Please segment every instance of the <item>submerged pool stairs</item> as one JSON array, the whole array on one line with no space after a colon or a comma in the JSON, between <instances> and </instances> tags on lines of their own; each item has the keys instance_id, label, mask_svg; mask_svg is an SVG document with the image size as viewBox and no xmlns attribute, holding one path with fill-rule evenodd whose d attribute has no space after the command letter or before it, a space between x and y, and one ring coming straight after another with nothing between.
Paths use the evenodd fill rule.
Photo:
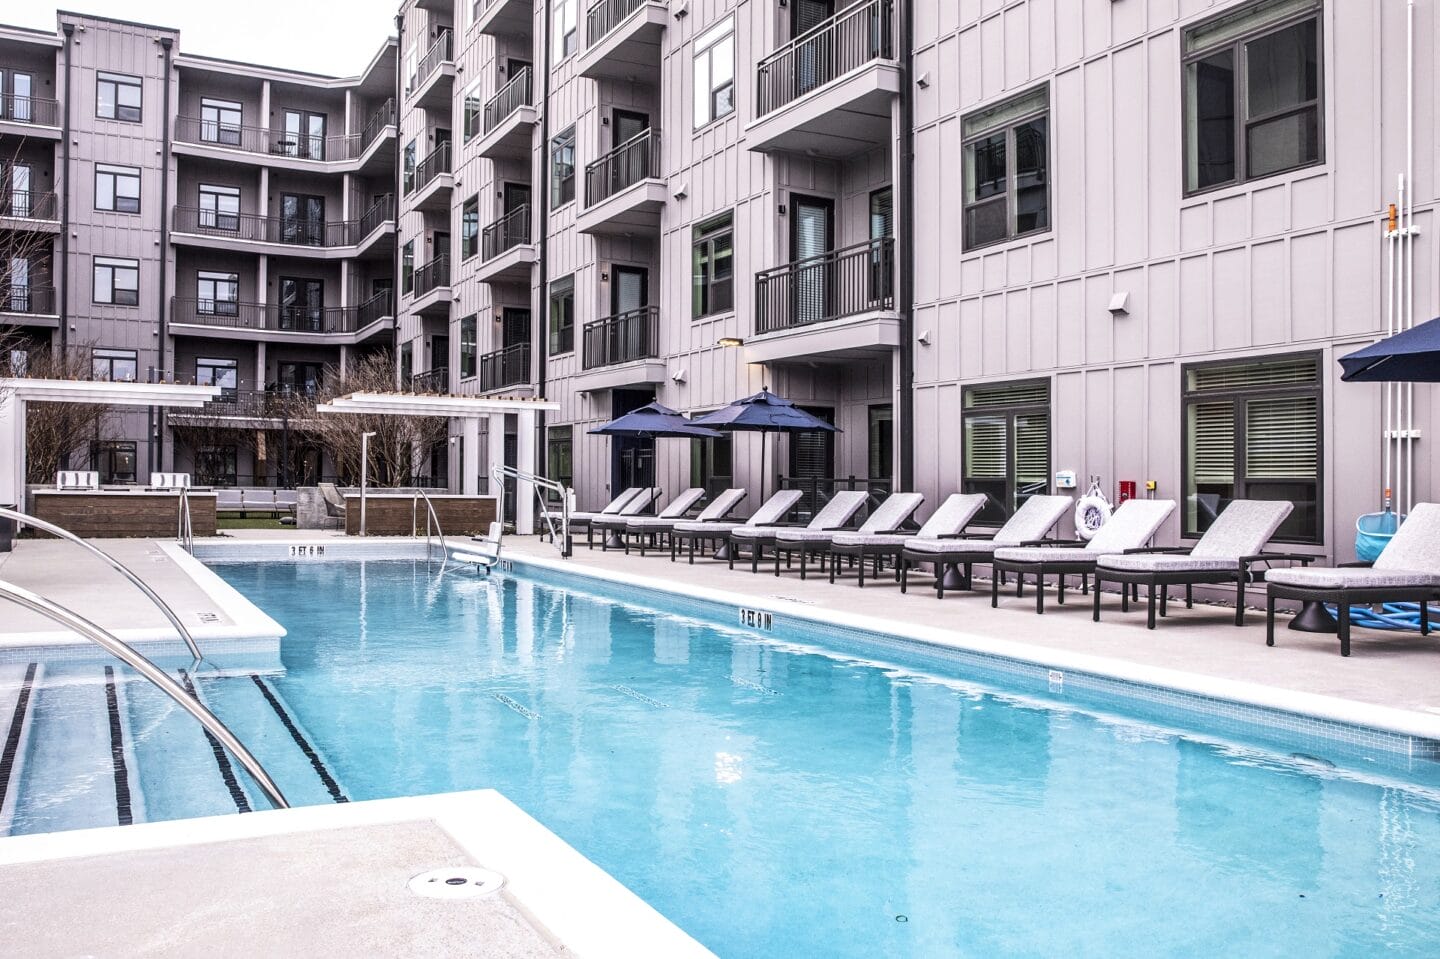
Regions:
<instances>
[{"instance_id":1,"label":"submerged pool stairs","mask_svg":"<svg viewBox=\"0 0 1440 959\"><path fill-rule=\"evenodd\" d=\"M150 683L120 667L91 662L0 664L0 834L41 832L269 809L270 805L239 764L200 724ZM349 796L278 688L275 676L241 671L217 672L202 664L198 676L185 667L168 670L195 697L217 714L259 759L293 806L347 801ZM14 812L23 799L24 816L17 822Z\"/></svg>"}]
</instances>

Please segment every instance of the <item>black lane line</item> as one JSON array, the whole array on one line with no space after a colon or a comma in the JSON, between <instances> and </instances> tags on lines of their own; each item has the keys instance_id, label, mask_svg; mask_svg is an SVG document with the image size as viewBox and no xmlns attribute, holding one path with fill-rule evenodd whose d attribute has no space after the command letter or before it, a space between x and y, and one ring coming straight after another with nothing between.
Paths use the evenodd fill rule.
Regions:
<instances>
[{"instance_id":1,"label":"black lane line","mask_svg":"<svg viewBox=\"0 0 1440 959\"><path fill-rule=\"evenodd\" d=\"M336 803L345 803L349 801L314 749L295 724L291 717L260 676L251 673L252 680L272 707L296 743L305 755Z\"/></svg>"},{"instance_id":2,"label":"black lane line","mask_svg":"<svg viewBox=\"0 0 1440 959\"><path fill-rule=\"evenodd\" d=\"M118 823L122 825L128 825L133 823L130 788L124 753L123 735L118 708L117 693L114 678L114 672L111 666L104 666L106 699L109 716L109 726Z\"/></svg>"},{"instance_id":3,"label":"black lane line","mask_svg":"<svg viewBox=\"0 0 1440 959\"><path fill-rule=\"evenodd\" d=\"M221 776L234 804L240 813L247 813L253 810L239 783L226 750L208 729L204 729L204 734L209 744ZM184 687L191 698L199 702L197 691L187 671L181 668L180 673Z\"/></svg>"},{"instance_id":4,"label":"black lane line","mask_svg":"<svg viewBox=\"0 0 1440 959\"><path fill-rule=\"evenodd\" d=\"M28 708L34 678L38 668L36 663L31 663L27 668L3 748L0 752L0 809L3 809L10 785L15 761L18 753L20 738Z\"/></svg>"}]
</instances>

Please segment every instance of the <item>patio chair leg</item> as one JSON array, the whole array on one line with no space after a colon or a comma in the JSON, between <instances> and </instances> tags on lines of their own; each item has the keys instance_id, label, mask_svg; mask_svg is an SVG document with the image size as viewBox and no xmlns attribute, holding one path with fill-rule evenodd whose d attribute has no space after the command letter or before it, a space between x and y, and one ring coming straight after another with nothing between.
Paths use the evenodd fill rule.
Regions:
<instances>
[{"instance_id":1,"label":"patio chair leg","mask_svg":"<svg viewBox=\"0 0 1440 959\"><path fill-rule=\"evenodd\" d=\"M1023 571L1017 570L1016 573L1016 597L1023 597L1024 577Z\"/></svg>"},{"instance_id":2,"label":"patio chair leg","mask_svg":"<svg viewBox=\"0 0 1440 959\"><path fill-rule=\"evenodd\" d=\"M1100 622L1101 605L1102 581L1099 573L1097 572L1094 587L1092 621L1096 622Z\"/></svg>"},{"instance_id":3,"label":"patio chair leg","mask_svg":"<svg viewBox=\"0 0 1440 959\"><path fill-rule=\"evenodd\" d=\"M1244 625L1244 620L1246 600L1246 585L1243 573L1237 580L1236 605L1236 612L1235 625L1239 627Z\"/></svg>"},{"instance_id":4,"label":"patio chair leg","mask_svg":"<svg viewBox=\"0 0 1440 959\"><path fill-rule=\"evenodd\" d=\"M1035 591L1036 589L1036 610L1037 614L1043 615L1044 611L1044 570L1043 567L1036 573Z\"/></svg>"},{"instance_id":5,"label":"patio chair leg","mask_svg":"<svg viewBox=\"0 0 1440 959\"><path fill-rule=\"evenodd\" d=\"M738 545L732 543L731 547L728 553L728 566L730 570L734 570L734 560L735 556L738 551Z\"/></svg>"},{"instance_id":6,"label":"patio chair leg","mask_svg":"<svg viewBox=\"0 0 1440 959\"><path fill-rule=\"evenodd\" d=\"M1120 593L1121 595L1121 607L1122 613L1128 613L1131 599L1132 584L1127 582L1122 581Z\"/></svg>"},{"instance_id":7,"label":"patio chair leg","mask_svg":"<svg viewBox=\"0 0 1440 959\"><path fill-rule=\"evenodd\" d=\"M1186 603L1186 609L1193 609L1193 584L1187 583L1185 587Z\"/></svg>"},{"instance_id":8,"label":"patio chair leg","mask_svg":"<svg viewBox=\"0 0 1440 959\"><path fill-rule=\"evenodd\" d=\"M991 592L992 608L998 607L998 600L1000 581L1000 575L994 575L992 578L992 587ZM937 578L937 596L942 594L940 586L943 582L943 574Z\"/></svg>"},{"instance_id":9,"label":"patio chair leg","mask_svg":"<svg viewBox=\"0 0 1440 959\"><path fill-rule=\"evenodd\" d=\"M1162 585L1159 591L1159 614L1162 618L1168 616L1168 588Z\"/></svg>"},{"instance_id":10,"label":"patio chair leg","mask_svg":"<svg viewBox=\"0 0 1440 959\"><path fill-rule=\"evenodd\" d=\"M800 575L803 582L807 577L808 549L802 547L801 551L800 570Z\"/></svg>"},{"instance_id":11,"label":"patio chair leg","mask_svg":"<svg viewBox=\"0 0 1440 959\"><path fill-rule=\"evenodd\" d=\"M908 580L909 560L902 556L899 560L897 568L897 577L900 583L901 595L906 594L908 586Z\"/></svg>"},{"instance_id":12,"label":"patio chair leg","mask_svg":"<svg viewBox=\"0 0 1440 959\"><path fill-rule=\"evenodd\" d=\"M1341 601L1337 607L1340 645L1342 657L1348 657L1350 653L1350 606L1347 595L1341 594Z\"/></svg>"},{"instance_id":13,"label":"patio chair leg","mask_svg":"<svg viewBox=\"0 0 1440 959\"><path fill-rule=\"evenodd\" d=\"M973 589L972 578L972 573L973 565L970 563L964 563L963 568L964 572L962 582L962 587L967 590Z\"/></svg>"},{"instance_id":14,"label":"patio chair leg","mask_svg":"<svg viewBox=\"0 0 1440 959\"><path fill-rule=\"evenodd\" d=\"M1156 626L1156 584L1152 580L1148 585L1147 618L1147 629L1153 630Z\"/></svg>"},{"instance_id":15,"label":"patio chair leg","mask_svg":"<svg viewBox=\"0 0 1440 959\"><path fill-rule=\"evenodd\" d=\"M1423 600L1419 603L1420 625L1420 631L1422 636L1428 636L1430 632L1428 600Z\"/></svg>"},{"instance_id":16,"label":"patio chair leg","mask_svg":"<svg viewBox=\"0 0 1440 959\"><path fill-rule=\"evenodd\" d=\"M865 557L862 553L858 558L857 581L860 588L864 588L866 571Z\"/></svg>"},{"instance_id":17,"label":"patio chair leg","mask_svg":"<svg viewBox=\"0 0 1440 959\"><path fill-rule=\"evenodd\" d=\"M1057 579L1057 601L1059 605L1064 605L1065 601L1066 577L1062 572Z\"/></svg>"},{"instance_id":18,"label":"patio chair leg","mask_svg":"<svg viewBox=\"0 0 1440 959\"><path fill-rule=\"evenodd\" d=\"M1275 598L1267 587L1266 606L1266 645L1272 647L1275 645Z\"/></svg>"},{"instance_id":19,"label":"patio chair leg","mask_svg":"<svg viewBox=\"0 0 1440 959\"><path fill-rule=\"evenodd\" d=\"M1088 573L1082 573L1082 595L1088 595L1090 584L1090 578Z\"/></svg>"},{"instance_id":20,"label":"patio chair leg","mask_svg":"<svg viewBox=\"0 0 1440 959\"><path fill-rule=\"evenodd\" d=\"M902 556L897 555L895 559L895 563L894 578L897 583L901 580L901 566L904 561Z\"/></svg>"},{"instance_id":21,"label":"patio chair leg","mask_svg":"<svg viewBox=\"0 0 1440 959\"><path fill-rule=\"evenodd\" d=\"M839 565L838 558L830 563L829 574L829 581L832 586L835 582L836 572Z\"/></svg>"}]
</instances>

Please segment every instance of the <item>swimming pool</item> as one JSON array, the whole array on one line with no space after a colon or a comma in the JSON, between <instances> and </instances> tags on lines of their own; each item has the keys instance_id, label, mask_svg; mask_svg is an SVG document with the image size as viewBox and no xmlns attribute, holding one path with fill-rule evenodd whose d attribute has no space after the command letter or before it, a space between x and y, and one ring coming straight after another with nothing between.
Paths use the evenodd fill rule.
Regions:
<instances>
[{"instance_id":1,"label":"swimming pool","mask_svg":"<svg viewBox=\"0 0 1440 959\"><path fill-rule=\"evenodd\" d=\"M324 802L495 787L721 956L1302 955L1310 956L1431 955L1440 936L1440 792L1425 772L1403 777L1332 755L1174 727L1156 716L1011 690L941 654L918 656L844 639L817 645L815 633L731 628L659 599L651 609L601 585L504 574L487 581L409 561L219 564L216 571L288 628L282 675L197 677L200 692L300 802ZM150 819L235 811L235 792L217 780L215 760L143 685L117 682L130 722L137 799ZM17 833L86 824L74 803L81 777L32 776L17 801ZM75 682L37 690L36 721L81 724Z\"/></svg>"}]
</instances>

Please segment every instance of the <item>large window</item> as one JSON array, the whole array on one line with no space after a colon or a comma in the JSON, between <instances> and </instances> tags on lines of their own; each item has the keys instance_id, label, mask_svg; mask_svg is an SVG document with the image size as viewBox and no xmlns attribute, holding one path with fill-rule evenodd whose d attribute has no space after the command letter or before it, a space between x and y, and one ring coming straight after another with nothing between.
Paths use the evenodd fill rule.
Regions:
<instances>
[{"instance_id":1,"label":"large window","mask_svg":"<svg viewBox=\"0 0 1440 959\"><path fill-rule=\"evenodd\" d=\"M691 440L690 477L689 486L705 488L707 497L713 498L733 485L733 465L731 435L727 434L717 438Z\"/></svg>"},{"instance_id":2,"label":"large window","mask_svg":"<svg viewBox=\"0 0 1440 959\"><path fill-rule=\"evenodd\" d=\"M199 358L196 361L196 384L203 386L216 386L222 388L220 399L227 402L234 400L238 384L238 362L233 359Z\"/></svg>"},{"instance_id":3,"label":"large window","mask_svg":"<svg viewBox=\"0 0 1440 959\"><path fill-rule=\"evenodd\" d=\"M206 184L201 184L199 188L199 224L202 228L234 233L239 231L241 190L235 187Z\"/></svg>"},{"instance_id":4,"label":"large window","mask_svg":"<svg viewBox=\"0 0 1440 959\"><path fill-rule=\"evenodd\" d=\"M196 451L194 465L197 485L216 487L232 487L238 485L237 464L238 457L236 445L201 447Z\"/></svg>"},{"instance_id":5,"label":"large window","mask_svg":"<svg viewBox=\"0 0 1440 959\"><path fill-rule=\"evenodd\" d=\"M401 275L402 293L409 294L413 291L415 262L414 239L404 244L402 251Z\"/></svg>"},{"instance_id":6,"label":"large window","mask_svg":"<svg viewBox=\"0 0 1440 959\"><path fill-rule=\"evenodd\" d=\"M142 90L140 77L103 72L98 72L97 77L97 96L96 117L131 122L140 122L142 118Z\"/></svg>"},{"instance_id":7,"label":"large window","mask_svg":"<svg viewBox=\"0 0 1440 959\"><path fill-rule=\"evenodd\" d=\"M551 285L549 299L549 354L554 355L569 353L574 350L575 297L574 280L573 275L554 281Z\"/></svg>"},{"instance_id":8,"label":"large window","mask_svg":"<svg viewBox=\"0 0 1440 959\"><path fill-rule=\"evenodd\" d=\"M1184 372L1184 535L1198 537L1233 499L1289 500L1295 507L1276 537L1293 542L1321 542L1319 496L1321 391L1319 354L1269 359L1188 366Z\"/></svg>"},{"instance_id":9,"label":"large window","mask_svg":"<svg viewBox=\"0 0 1440 959\"><path fill-rule=\"evenodd\" d=\"M480 230L479 223L478 196L474 196L465 201L462 207L461 228L461 259L467 259L478 252L478 243Z\"/></svg>"},{"instance_id":10,"label":"large window","mask_svg":"<svg viewBox=\"0 0 1440 959\"><path fill-rule=\"evenodd\" d=\"M92 353L92 375L95 380L113 382L136 382L138 374L138 355L136 351L105 348L93 348Z\"/></svg>"},{"instance_id":11,"label":"large window","mask_svg":"<svg viewBox=\"0 0 1440 959\"><path fill-rule=\"evenodd\" d=\"M314 396L319 390L323 381L323 365L319 363L283 361L277 364L277 381L275 388L281 391L297 393Z\"/></svg>"},{"instance_id":12,"label":"large window","mask_svg":"<svg viewBox=\"0 0 1440 959\"><path fill-rule=\"evenodd\" d=\"M694 57L694 125L697 129L715 120L733 113L735 109L735 52L734 21L732 17L710 29L696 41Z\"/></svg>"},{"instance_id":13,"label":"large window","mask_svg":"<svg viewBox=\"0 0 1440 959\"><path fill-rule=\"evenodd\" d=\"M133 306L138 305L139 261L134 259L103 257L96 256L93 262L93 303Z\"/></svg>"},{"instance_id":14,"label":"large window","mask_svg":"<svg viewBox=\"0 0 1440 959\"><path fill-rule=\"evenodd\" d=\"M1041 87L963 118L964 201L963 206L964 247L970 249L1050 229L1049 210L1048 87Z\"/></svg>"},{"instance_id":15,"label":"large window","mask_svg":"<svg viewBox=\"0 0 1440 959\"><path fill-rule=\"evenodd\" d=\"M95 196L94 205L96 210L136 214L140 212L140 202L141 176L139 168L96 163L95 171Z\"/></svg>"},{"instance_id":16,"label":"large window","mask_svg":"<svg viewBox=\"0 0 1440 959\"><path fill-rule=\"evenodd\" d=\"M877 404L868 407L868 441L867 445L868 475L870 479L888 481L893 478L894 447L894 412L892 404Z\"/></svg>"},{"instance_id":17,"label":"large window","mask_svg":"<svg viewBox=\"0 0 1440 959\"><path fill-rule=\"evenodd\" d=\"M1048 493L1050 480L1050 407L1049 384L1045 380L966 387L963 394L963 442L962 491L985 494L988 501L976 520L984 524L1001 525L1031 496Z\"/></svg>"},{"instance_id":18,"label":"large window","mask_svg":"<svg viewBox=\"0 0 1440 959\"><path fill-rule=\"evenodd\" d=\"M576 52L578 31L578 0L556 0L552 7L553 25L554 60L558 62Z\"/></svg>"},{"instance_id":19,"label":"large window","mask_svg":"<svg viewBox=\"0 0 1440 959\"><path fill-rule=\"evenodd\" d=\"M575 166L576 162L575 143L575 128L572 126L551 140L551 184L552 206L557 207L575 199Z\"/></svg>"},{"instance_id":20,"label":"large window","mask_svg":"<svg viewBox=\"0 0 1440 959\"><path fill-rule=\"evenodd\" d=\"M482 132L484 100L483 95L483 81L478 78L465 89L463 100L463 138L468 141Z\"/></svg>"},{"instance_id":21,"label":"large window","mask_svg":"<svg viewBox=\"0 0 1440 959\"><path fill-rule=\"evenodd\" d=\"M238 316L238 274L223 272L201 271L197 274L197 298L196 311L202 315Z\"/></svg>"},{"instance_id":22,"label":"large window","mask_svg":"<svg viewBox=\"0 0 1440 959\"><path fill-rule=\"evenodd\" d=\"M692 316L698 318L728 311L733 308L733 277L734 267L732 215L727 213L694 227Z\"/></svg>"},{"instance_id":23,"label":"large window","mask_svg":"<svg viewBox=\"0 0 1440 959\"><path fill-rule=\"evenodd\" d=\"M134 441L97 441L92 444L91 450L92 462L102 484L136 483L137 443Z\"/></svg>"},{"instance_id":24,"label":"large window","mask_svg":"<svg viewBox=\"0 0 1440 959\"><path fill-rule=\"evenodd\" d=\"M402 161L403 177L403 188L406 193L411 192L414 188L417 164L417 144L415 140L411 140L404 148Z\"/></svg>"},{"instance_id":25,"label":"large window","mask_svg":"<svg viewBox=\"0 0 1440 959\"><path fill-rule=\"evenodd\" d=\"M1321 94L1320 0L1264 0L1190 28L1184 35L1184 104L1187 193L1260 178L1320 162L1323 154Z\"/></svg>"},{"instance_id":26,"label":"large window","mask_svg":"<svg viewBox=\"0 0 1440 959\"><path fill-rule=\"evenodd\" d=\"M238 102L209 98L201 98L201 122L200 137L202 141L237 147L241 142L241 129L243 121L243 106Z\"/></svg>"},{"instance_id":27,"label":"large window","mask_svg":"<svg viewBox=\"0 0 1440 959\"><path fill-rule=\"evenodd\" d=\"M573 426L551 426L547 432L547 477L567 488L573 486Z\"/></svg>"},{"instance_id":28,"label":"large window","mask_svg":"<svg viewBox=\"0 0 1440 959\"><path fill-rule=\"evenodd\" d=\"M460 375L463 380L474 377L477 372L478 334L478 320L475 314L460 319Z\"/></svg>"}]
</instances>

